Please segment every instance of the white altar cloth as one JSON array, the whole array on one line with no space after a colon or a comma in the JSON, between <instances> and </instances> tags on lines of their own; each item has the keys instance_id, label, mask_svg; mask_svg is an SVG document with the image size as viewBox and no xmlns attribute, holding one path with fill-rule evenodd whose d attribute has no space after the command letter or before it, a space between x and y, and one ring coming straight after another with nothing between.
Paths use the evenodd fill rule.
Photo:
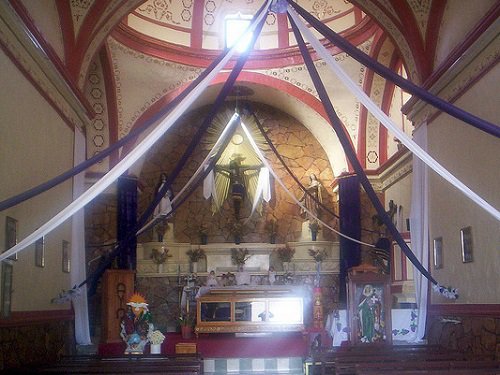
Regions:
<instances>
[{"instance_id":1,"label":"white altar cloth","mask_svg":"<svg viewBox=\"0 0 500 375\"><path fill-rule=\"evenodd\" d=\"M416 331L418 320L418 310L414 309L391 309L392 327L392 338L393 342L399 342L413 343L417 342L417 335ZM339 310L337 314L328 314L325 330L332 336L332 346L340 346L343 341L348 341L349 334L348 336L347 310Z\"/></svg>"}]
</instances>

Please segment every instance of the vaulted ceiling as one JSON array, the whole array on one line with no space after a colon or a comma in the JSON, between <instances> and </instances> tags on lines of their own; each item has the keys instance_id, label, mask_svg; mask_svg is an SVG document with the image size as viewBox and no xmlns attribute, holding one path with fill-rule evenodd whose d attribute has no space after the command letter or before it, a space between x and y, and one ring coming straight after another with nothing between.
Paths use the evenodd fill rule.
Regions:
<instances>
[{"instance_id":1,"label":"vaulted ceiling","mask_svg":"<svg viewBox=\"0 0 500 375\"><path fill-rule=\"evenodd\" d=\"M0 3L0 39L4 50L57 110L70 126L85 129L89 157L126 135L132 128L141 126L159 110L167 104L216 57L224 46L224 17L233 14L253 15L262 4L264 0L70 0L11 0ZM375 59L421 85L431 78L437 62L436 46L447 1L427 0L299 0L299 4L329 27ZM273 106L295 117L316 137L326 152L336 174L347 168L347 164L328 121L298 49L286 14L271 12L267 17L262 33L238 81L238 85L250 88L251 100ZM324 82L362 163L368 169L378 169L397 151L397 145L392 136L366 111L317 57L313 55ZM391 118L410 134L412 127L400 112L401 106L409 98L406 94L370 71L331 43L324 43L342 67ZM197 102L197 106L211 103L227 73L227 69ZM96 167L93 172L105 172L121 155L115 155L111 160Z\"/></svg>"}]
</instances>

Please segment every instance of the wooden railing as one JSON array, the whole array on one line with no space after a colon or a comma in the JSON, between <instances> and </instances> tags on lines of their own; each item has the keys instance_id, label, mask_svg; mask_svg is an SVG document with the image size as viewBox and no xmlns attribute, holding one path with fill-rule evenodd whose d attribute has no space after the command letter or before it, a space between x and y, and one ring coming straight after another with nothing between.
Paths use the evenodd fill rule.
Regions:
<instances>
[{"instance_id":1,"label":"wooden railing","mask_svg":"<svg viewBox=\"0 0 500 375\"><path fill-rule=\"evenodd\" d=\"M344 348L320 351L313 354L311 367L308 375L328 375L332 374L344 375L400 374L404 375L417 374L455 374L500 374L500 362L491 358L478 357L474 358L467 358L462 354L448 350L436 345L403 345L399 346L381 346L377 347L365 346L353 346Z\"/></svg>"}]
</instances>

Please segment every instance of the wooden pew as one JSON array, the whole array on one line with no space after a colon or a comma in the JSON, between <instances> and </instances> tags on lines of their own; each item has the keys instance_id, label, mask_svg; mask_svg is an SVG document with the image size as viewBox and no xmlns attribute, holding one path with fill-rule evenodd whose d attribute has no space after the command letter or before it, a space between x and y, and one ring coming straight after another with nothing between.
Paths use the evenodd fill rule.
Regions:
<instances>
[{"instance_id":1,"label":"wooden pew","mask_svg":"<svg viewBox=\"0 0 500 375\"><path fill-rule=\"evenodd\" d=\"M177 355L173 356L153 355L139 355L108 357L86 356L65 357L55 364L41 368L31 369L22 369L17 373L34 374L105 374L109 375L128 374L147 374L154 375L169 374L167 375L178 374L199 375L203 374L203 363L202 358L196 355L191 354L189 355Z\"/></svg>"}]
</instances>

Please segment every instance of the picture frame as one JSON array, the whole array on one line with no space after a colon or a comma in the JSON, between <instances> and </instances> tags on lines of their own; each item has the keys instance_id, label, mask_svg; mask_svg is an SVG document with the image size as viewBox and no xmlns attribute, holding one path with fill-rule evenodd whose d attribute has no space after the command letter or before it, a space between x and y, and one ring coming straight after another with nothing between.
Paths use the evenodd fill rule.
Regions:
<instances>
[{"instance_id":1,"label":"picture frame","mask_svg":"<svg viewBox=\"0 0 500 375\"><path fill-rule=\"evenodd\" d=\"M462 262L465 263L472 262L473 260L473 245L472 228L473 227L469 226L468 227L462 228L460 232L461 239L462 257Z\"/></svg>"},{"instance_id":2,"label":"picture frame","mask_svg":"<svg viewBox=\"0 0 500 375\"><path fill-rule=\"evenodd\" d=\"M18 241L17 235L18 233L18 221L12 217L6 216L5 229L5 251L6 251L16 245ZM15 254L7 258L8 259L16 261L18 260L18 256L19 255Z\"/></svg>"},{"instance_id":3,"label":"picture frame","mask_svg":"<svg viewBox=\"0 0 500 375\"><path fill-rule=\"evenodd\" d=\"M44 237L40 237L35 243L35 266L37 267L44 268L45 266L45 241Z\"/></svg>"},{"instance_id":4,"label":"picture frame","mask_svg":"<svg viewBox=\"0 0 500 375\"><path fill-rule=\"evenodd\" d=\"M439 269L443 268L443 241L442 237L438 237L433 240L434 260L434 269Z\"/></svg>"},{"instance_id":5,"label":"picture frame","mask_svg":"<svg viewBox=\"0 0 500 375\"><path fill-rule=\"evenodd\" d=\"M68 241L64 240L62 242L62 271L66 273L70 273L71 268L70 251L70 244Z\"/></svg>"}]
</instances>

